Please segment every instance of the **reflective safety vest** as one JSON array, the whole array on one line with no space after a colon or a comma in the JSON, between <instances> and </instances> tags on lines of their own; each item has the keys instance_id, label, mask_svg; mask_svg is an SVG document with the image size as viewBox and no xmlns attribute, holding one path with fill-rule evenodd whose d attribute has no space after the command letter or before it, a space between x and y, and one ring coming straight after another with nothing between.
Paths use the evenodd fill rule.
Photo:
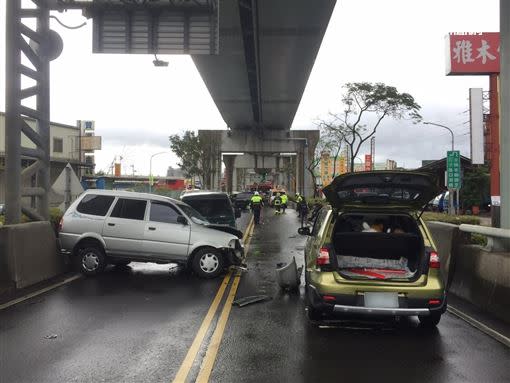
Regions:
<instances>
[{"instance_id":1,"label":"reflective safety vest","mask_svg":"<svg viewBox=\"0 0 510 383\"><path fill-rule=\"evenodd\" d=\"M285 194L284 193L281 197L281 200L282 204L287 204L288 200L288 196Z\"/></svg>"},{"instance_id":2,"label":"reflective safety vest","mask_svg":"<svg viewBox=\"0 0 510 383\"><path fill-rule=\"evenodd\" d=\"M282 201L281 197L275 197L274 201L274 205L281 205Z\"/></svg>"},{"instance_id":3,"label":"reflective safety vest","mask_svg":"<svg viewBox=\"0 0 510 383\"><path fill-rule=\"evenodd\" d=\"M263 199L262 198L260 195L254 195L253 197L252 195L251 201L250 201L252 205L259 205L261 204Z\"/></svg>"}]
</instances>

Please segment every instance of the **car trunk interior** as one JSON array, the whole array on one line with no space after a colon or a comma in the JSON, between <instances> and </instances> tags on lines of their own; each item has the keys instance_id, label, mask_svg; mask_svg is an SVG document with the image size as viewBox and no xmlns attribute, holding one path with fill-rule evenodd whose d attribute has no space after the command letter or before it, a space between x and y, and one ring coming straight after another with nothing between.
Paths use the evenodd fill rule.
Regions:
<instances>
[{"instance_id":1,"label":"car trunk interior","mask_svg":"<svg viewBox=\"0 0 510 383\"><path fill-rule=\"evenodd\" d=\"M334 265L342 276L352 279L390 280L413 281L419 278L426 266L424 246L424 242L416 220L406 214L362 214L345 213L339 216L335 225L333 235Z\"/></svg>"}]
</instances>

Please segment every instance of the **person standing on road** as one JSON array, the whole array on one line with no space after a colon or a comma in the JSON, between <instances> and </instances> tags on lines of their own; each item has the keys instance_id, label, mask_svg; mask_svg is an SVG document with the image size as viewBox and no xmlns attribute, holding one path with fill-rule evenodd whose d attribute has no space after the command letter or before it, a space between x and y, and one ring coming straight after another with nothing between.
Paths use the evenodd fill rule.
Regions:
<instances>
[{"instance_id":1,"label":"person standing on road","mask_svg":"<svg viewBox=\"0 0 510 383\"><path fill-rule=\"evenodd\" d=\"M250 206L253 213L254 218L254 222L257 226L260 222L260 217L261 209L263 205L263 200L258 191L255 191L250 201Z\"/></svg>"},{"instance_id":2,"label":"person standing on road","mask_svg":"<svg viewBox=\"0 0 510 383\"><path fill-rule=\"evenodd\" d=\"M301 206L303 201L303 197L297 192L295 196L296 208L296 209L298 213L298 217L301 217Z\"/></svg>"},{"instance_id":3,"label":"person standing on road","mask_svg":"<svg viewBox=\"0 0 510 383\"><path fill-rule=\"evenodd\" d=\"M283 214L285 214L288 202L288 198L287 194L282 194L281 197L282 206L282 210Z\"/></svg>"},{"instance_id":4,"label":"person standing on road","mask_svg":"<svg viewBox=\"0 0 510 383\"><path fill-rule=\"evenodd\" d=\"M277 193L273 202L275 207L275 214L280 214L281 212L282 199L280 195L280 193Z\"/></svg>"},{"instance_id":5,"label":"person standing on road","mask_svg":"<svg viewBox=\"0 0 510 383\"><path fill-rule=\"evenodd\" d=\"M306 200L302 195L296 194L296 198L298 213L298 218L301 218L301 225L303 228L303 226L306 222L308 214L308 206Z\"/></svg>"}]
</instances>

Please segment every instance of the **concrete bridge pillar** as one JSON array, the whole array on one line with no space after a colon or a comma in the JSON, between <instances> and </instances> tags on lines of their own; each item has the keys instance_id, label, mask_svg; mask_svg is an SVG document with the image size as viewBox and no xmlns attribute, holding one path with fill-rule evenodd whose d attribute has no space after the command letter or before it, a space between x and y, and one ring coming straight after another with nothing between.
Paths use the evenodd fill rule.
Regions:
<instances>
[{"instance_id":1,"label":"concrete bridge pillar","mask_svg":"<svg viewBox=\"0 0 510 383\"><path fill-rule=\"evenodd\" d=\"M313 156L319 137L319 130L294 130L290 131L274 130L266 130L262 132L255 130L246 129L228 131L224 130L218 131L206 130L208 131L199 130L199 136L208 142L217 142L218 146L207 154L213 163L219 157L217 164L221 164L221 153L241 153L245 155L239 157L238 167L248 169L274 169L278 172L282 173L282 153L292 156L295 160L295 169L291 170L295 174L296 182L296 190L302 193L307 197L312 197L314 194L312 177L307 168L309 160ZM226 168L227 191L231 192L235 184L234 177L234 158L223 155ZM221 165L215 169L217 176L211 189L219 189L221 177ZM285 183L285 175L279 174L279 183ZM290 182L285 186L290 187Z\"/></svg>"},{"instance_id":2,"label":"concrete bridge pillar","mask_svg":"<svg viewBox=\"0 0 510 383\"><path fill-rule=\"evenodd\" d=\"M233 190L234 180L233 178L234 174L234 165L236 157L236 155L223 155L223 161L225 165L226 190L228 194L231 194Z\"/></svg>"}]
</instances>

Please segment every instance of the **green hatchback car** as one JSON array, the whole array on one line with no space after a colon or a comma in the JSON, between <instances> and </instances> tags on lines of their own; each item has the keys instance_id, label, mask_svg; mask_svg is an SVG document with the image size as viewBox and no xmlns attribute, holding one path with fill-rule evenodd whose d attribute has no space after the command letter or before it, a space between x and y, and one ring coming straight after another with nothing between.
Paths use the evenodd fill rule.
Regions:
<instances>
[{"instance_id":1,"label":"green hatchback car","mask_svg":"<svg viewBox=\"0 0 510 383\"><path fill-rule=\"evenodd\" d=\"M441 275L439 257L433 240L421 217L421 213L428 203L440 191L434 180L429 174L403 171L373 171L345 174L335 178L323 191L330 205L323 207L317 216L312 228L307 227L299 229L300 234L309 236L305 248L306 274L306 296L308 316L314 322L336 314L345 317L417 316L423 326L433 327L437 325L447 306L445 289Z\"/></svg>"}]
</instances>

